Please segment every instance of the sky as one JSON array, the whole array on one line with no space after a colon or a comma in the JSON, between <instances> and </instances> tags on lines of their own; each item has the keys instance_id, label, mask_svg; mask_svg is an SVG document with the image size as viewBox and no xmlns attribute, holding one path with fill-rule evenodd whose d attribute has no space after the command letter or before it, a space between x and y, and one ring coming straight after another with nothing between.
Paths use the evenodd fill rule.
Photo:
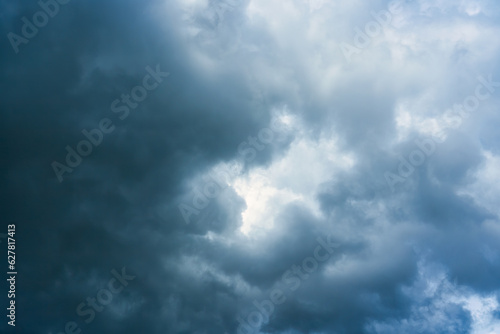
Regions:
<instances>
[{"instance_id":1,"label":"sky","mask_svg":"<svg viewBox=\"0 0 500 334\"><path fill-rule=\"evenodd\" d=\"M495 0L289 0L279 1L257 0L44 0L0 1L1 30L0 65L1 220L0 245L2 250L1 333L42 334L116 333L285 334L500 333L500 112L500 5ZM15 275L9 267L8 250L15 251Z\"/></svg>"}]
</instances>

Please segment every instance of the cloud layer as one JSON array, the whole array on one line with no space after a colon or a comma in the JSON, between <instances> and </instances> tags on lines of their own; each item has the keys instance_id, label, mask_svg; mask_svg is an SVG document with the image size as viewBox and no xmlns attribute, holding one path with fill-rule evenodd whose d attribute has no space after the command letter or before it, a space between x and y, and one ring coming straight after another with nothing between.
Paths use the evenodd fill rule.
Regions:
<instances>
[{"instance_id":1,"label":"cloud layer","mask_svg":"<svg viewBox=\"0 0 500 334\"><path fill-rule=\"evenodd\" d=\"M499 5L491 0L342 1L291 0L282 2L257 0L40 1L0 2L3 34L0 69L2 94L0 132L3 156L1 184L5 227L16 222L18 278L16 333L217 333L461 333L490 334L500 332L500 243L498 107L500 88ZM123 269L135 278L115 295L113 282ZM82 160L76 168L67 164L68 145ZM97 140L90 154L77 151L79 142ZM95 318L78 313L81 302L94 310ZM72 170L58 176L54 161ZM415 151L422 151L423 163L410 162ZM153 90L154 71L165 73ZM433 142L432 154L417 144ZM3 333L14 330L5 321L0 324ZM46 24L38 13L48 7Z\"/></svg>"}]
</instances>

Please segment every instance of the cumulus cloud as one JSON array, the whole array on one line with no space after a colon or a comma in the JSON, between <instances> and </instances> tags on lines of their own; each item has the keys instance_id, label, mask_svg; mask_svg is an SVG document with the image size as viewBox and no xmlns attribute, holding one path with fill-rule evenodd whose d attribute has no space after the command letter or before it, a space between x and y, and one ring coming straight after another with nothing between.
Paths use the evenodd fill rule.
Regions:
<instances>
[{"instance_id":1,"label":"cumulus cloud","mask_svg":"<svg viewBox=\"0 0 500 334\"><path fill-rule=\"evenodd\" d=\"M1 106L3 230L15 222L18 259L16 333L52 333L77 331L100 333L444 333L490 334L500 332L500 247L498 167L500 163L497 108L500 94L499 4L489 0L459 1L398 0L394 1L232 0L61 2L41 0L59 9L28 38L27 33L45 4L0 1L2 21ZM101 131L100 120L107 119L116 127L87 155L77 150L86 133ZM143 99L140 94L147 72L158 67L169 75ZM107 303L103 289L114 291L111 281L122 268L135 277ZM84 156L76 168L68 165L67 147ZM71 168L60 180L53 168L54 160ZM96 314L90 322L88 313L82 316L81 302ZM13 332L5 320L0 325L2 332ZM12 42L12 32L29 42Z\"/></svg>"}]
</instances>

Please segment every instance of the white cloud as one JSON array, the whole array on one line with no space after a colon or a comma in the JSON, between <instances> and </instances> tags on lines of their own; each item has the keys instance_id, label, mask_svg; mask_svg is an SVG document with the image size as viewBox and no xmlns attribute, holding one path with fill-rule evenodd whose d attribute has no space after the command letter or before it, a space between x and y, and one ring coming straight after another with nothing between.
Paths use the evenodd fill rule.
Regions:
<instances>
[{"instance_id":1,"label":"white cloud","mask_svg":"<svg viewBox=\"0 0 500 334\"><path fill-rule=\"evenodd\" d=\"M302 124L295 122L297 135L284 155L276 159L267 167L258 167L251 170L245 175L235 180L234 190L246 201L247 208L243 213L243 222L242 231L247 234L253 231L259 230L264 231L270 229L274 226L274 219L277 215L287 204L296 201L308 208L316 216L321 218L321 212L315 198L319 185L331 179L336 172L353 168L355 161L352 155L341 152L337 146L335 135L327 132L318 139L312 138L311 134L306 132Z\"/></svg>"},{"instance_id":2,"label":"white cloud","mask_svg":"<svg viewBox=\"0 0 500 334\"><path fill-rule=\"evenodd\" d=\"M484 158L484 162L473 175L471 175L473 182L470 183L458 190L458 194L470 196L474 200L476 204L485 208L496 215L500 218L500 208L497 203L500 203L500 156L496 155L491 152L483 151L482 154Z\"/></svg>"},{"instance_id":3,"label":"white cloud","mask_svg":"<svg viewBox=\"0 0 500 334\"><path fill-rule=\"evenodd\" d=\"M443 266L420 260L418 267L418 276L412 285L402 289L404 294L411 298L414 303L412 307L412 314L407 318L382 322L372 321L366 328L372 333L431 333L454 332L463 332L467 330L469 325L465 319L459 316L459 312L465 312L471 317L470 334L491 334L498 333L500 329L500 320L495 317L495 312L500 311L500 305L495 294L482 295L466 287L451 281Z\"/></svg>"}]
</instances>

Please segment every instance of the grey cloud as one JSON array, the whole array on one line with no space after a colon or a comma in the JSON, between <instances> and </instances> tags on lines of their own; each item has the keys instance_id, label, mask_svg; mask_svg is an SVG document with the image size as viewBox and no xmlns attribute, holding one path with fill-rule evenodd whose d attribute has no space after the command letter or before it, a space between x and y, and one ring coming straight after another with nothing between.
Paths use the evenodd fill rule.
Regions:
<instances>
[{"instance_id":1,"label":"grey cloud","mask_svg":"<svg viewBox=\"0 0 500 334\"><path fill-rule=\"evenodd\" d=\"M266 299L288 269L311 255L319 237L332 236L341 246L295 291L287 291L286 299L256 333L367 333L416 332L425 325L430 334L452 325L457 333L482 332L467 306L467 298L478 298L484 306L489 295L498 302L498 266L500 233L497 212L464 191L488 173L489 154L497 157L496 93L456 130L448 132L447 140L393 193L386 183L383 172L397 169L399 154L406 156L415 149L414 139L424 137L449 106L472 93L478 74L489 73L499 79L497 42L490 36L496 36L498 8L487 1L476 1L481 11L446 1L435 4L420 0L407 5L399 19L401 24L380 36L350 64L345 62L337 44L352 37L353 28L370 20L370 12L386 8L388 0L371 4L330 2L324 5L295 0L280 5L256 0L240 2L70 1L16 55L6 37L0 49L2 93L0 133L3 157L1 185L3 228L13 221L17 223L18 289L17 333L60 333L68 322L75 321L84 333L238 333L239 320L256 310L253 301ZM296 123L283 141L270 143L251 162L243 160L241 174L188 225L178 210L179 203L191 202L194 187L218 164L242 161L238 145L271 124L275 110L286 110ZM97 128L101 119L109 117L117 128L60 184L50 163L65 160L65 145L75 146L84 138L81 131ZM111 269L126 267L137 278L88 324L74 311L78 305L108 284ZM111 109L111 103L143 82L146 67L159 65L171 75L122 121ZM21 29L22 19L40 9L36 2L9 3L0 0L3 35ZM251 219L263 214L267 225L257 221L248 234L241 232ZM487 320L489 328L498 329L498 305ZM439 280L441 289L423 298L429 287L424 282ZM13 331L2 321L1 332ZM488 193L494 203L497 193Z\"/></svg>"}]
</instances>

